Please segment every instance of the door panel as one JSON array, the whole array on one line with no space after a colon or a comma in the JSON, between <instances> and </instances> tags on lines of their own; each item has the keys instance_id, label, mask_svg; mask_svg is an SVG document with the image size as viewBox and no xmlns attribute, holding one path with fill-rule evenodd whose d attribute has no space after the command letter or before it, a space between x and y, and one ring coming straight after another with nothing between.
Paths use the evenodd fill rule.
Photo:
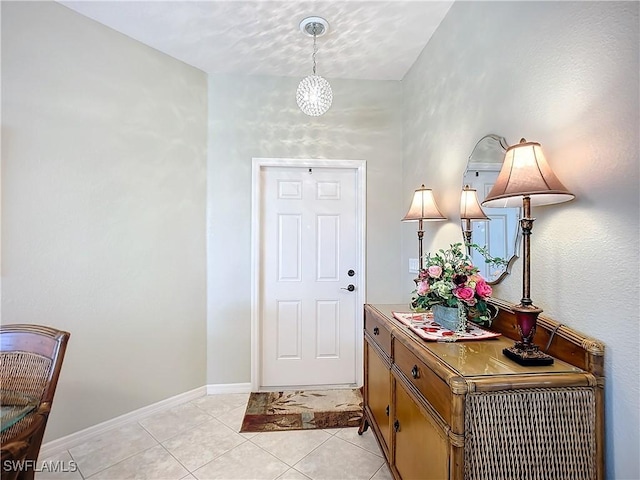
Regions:
<instances>
[{"instance_id":1,"label":"door panel","mask_svg":"<svg viewBox=\"0 0 640 480\"><path fill-rule=\"evenodd\" d=\"M277 301L277 359L301 359L301 346L302 342L301 333L301 305L299 301Z\"/></svg>"},{"instance_id":2,"label":"door panel","mask_svg":"<svg viewBox=\"0 0 640 480\"><path fill-rule=\"evenodd\" d=\"M356 294L344 288L351 283L357 283L357 277L348 277L348 271L356 268L356 169L270 167L263 170L261 182L261 232L262 244L260 284L262 304L260 312L261 332L261 387L356 384Z\"/></svg>"},{"instance_id":3,"label":"door panel","mask_svg":"<svg viewBox=\"0 0 640 480\"><path fill-rule=\"evenodd\" d=\"M340 349L339 344L340 337L339 334L339 326L340 322L339 313L339 301L331 300L333 301L318 301L316 305L317 306L316 317L316 329L317 349L318 357L327 358L339 358Z\"/></svg>"},{"instance_id":4,"label":"door panel","mask_svg":"<svg viewBox=\"0 0 640 480\"><path fill-rule=\"evenodd\" d=\"M339 281L339 262L340 240L339 234L340 224L340 216L336 215L318 215L317 220L317 263L316 268L318 281Z\"/></svg>"},{"instance_id":5,"label":"door panel","mask_svg":"<svg viewBox=\"0 0 640 480\"><path fill-rule=\"evenodd\" d=\"M301 281L302 227L302 220L301 215L297 215L278 214L278 281Z\"/></svg>"}]
</instances>

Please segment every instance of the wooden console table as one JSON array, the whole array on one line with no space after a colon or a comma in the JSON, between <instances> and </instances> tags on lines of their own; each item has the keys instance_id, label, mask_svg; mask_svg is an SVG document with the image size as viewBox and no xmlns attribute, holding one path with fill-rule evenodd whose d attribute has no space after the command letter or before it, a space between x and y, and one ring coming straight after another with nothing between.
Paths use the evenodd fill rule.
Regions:
<instances>
[{"instance_id":1,"label":"wooden console table","mask_svg":"<svg viewBox=\"0 0 640 480\"><path fill-rule=\"evenodd\" d=\"M604 479L604 410L603 345L544 316L540 317L535 342L557 359L552 366L523 367L502 355L502 348L512 345L517 336L511 304L498 300L491 301L501 309L491 329L502 333L502 337L489 340L444 343L424 341L393 317L392 312L406 312L408 307L401 305L365 305L364 355L365 373L364 395L365 413L360 433L371 426L394 477L406 480L439 479L473 480L502 479L535 480Z\"/></svg>"}]
</instances>

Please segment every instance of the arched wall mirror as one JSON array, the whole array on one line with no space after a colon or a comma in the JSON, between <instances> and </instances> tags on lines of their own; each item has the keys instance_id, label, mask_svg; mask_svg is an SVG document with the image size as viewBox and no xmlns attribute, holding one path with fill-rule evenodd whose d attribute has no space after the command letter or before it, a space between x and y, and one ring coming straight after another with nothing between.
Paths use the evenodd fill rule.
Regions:
<instances>
[{"instance_id":1,"label":"arched wall mirror","mask_svg":"<svg viewBox=\"0 0 640 480\"><path fill-rule=\"evenodd\" d=\"M471 221L471 243L484 247L491 257L497 257L506 260L506 264L497 266L485 263L485 256L476 249L471 249L471 255L474 263L488 283L493 284L499 283L510 273L513 263L517 260L520 240L520 233L519 220L521 216L521 208L482 208L491 221ZM468 185L476 190L480 204L489 192L496 180L502 165L508 145L504 137L493 134L488 134L481 138L476 144L470 156L463 178L463 186Z\"/></svg>"}]
</instances>

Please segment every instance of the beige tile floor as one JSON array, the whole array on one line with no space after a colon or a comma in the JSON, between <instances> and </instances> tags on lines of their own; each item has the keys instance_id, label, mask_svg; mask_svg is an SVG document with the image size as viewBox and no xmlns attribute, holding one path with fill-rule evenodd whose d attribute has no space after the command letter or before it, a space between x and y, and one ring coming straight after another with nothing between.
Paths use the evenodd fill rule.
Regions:
<instances>
[{"instance_id":1,"label":"beige tile floor","mask_svg":"<svg viewBox=\"0 0 640 480\"><path fill-rule=\"evenodd\" d=\"M36 480L67 479L106 479L110 480L139 479L158 480L253 479L306 480L337 480L354 479L388 480L392 478L377 444L370 430L359 436L356 428L254 433L239 433L249 394L225 394L206 396L99 435L80 446L74 447L60 455L42 460L50 464L67 465L72 461L78 465L78 471L65 473L40 471L36 475Z\"/></svg>"}]
</instances>

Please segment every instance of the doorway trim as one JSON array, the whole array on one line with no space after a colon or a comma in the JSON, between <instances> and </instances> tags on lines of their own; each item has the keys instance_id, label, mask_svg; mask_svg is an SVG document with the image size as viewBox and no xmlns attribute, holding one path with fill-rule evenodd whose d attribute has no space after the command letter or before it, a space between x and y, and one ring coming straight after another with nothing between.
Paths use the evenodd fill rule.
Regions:
<instances>
[{"instance_id":1,"label":"doorway trim","mask_svg":"<svg viewBox=\"0 0 640 480\"><path fill-rule=\"evenodd\" d=\"M363 342L359 341L364 327L364 318L363 307L366 295L366 160L301 159L281 158L269 158L253 157L252 162L251 234L251 385L252 391L259 391L261 387L261 319L260 315L262 302L260 284L261 244L260 239L262 184L261 180L263 169L270 167L293 167L351 169L356 171L356 269L359 274L355 283L356 304L355 335L356 342L355 355L356 381L359 388L363 383Z\"/></svg>"}]
</instances>

